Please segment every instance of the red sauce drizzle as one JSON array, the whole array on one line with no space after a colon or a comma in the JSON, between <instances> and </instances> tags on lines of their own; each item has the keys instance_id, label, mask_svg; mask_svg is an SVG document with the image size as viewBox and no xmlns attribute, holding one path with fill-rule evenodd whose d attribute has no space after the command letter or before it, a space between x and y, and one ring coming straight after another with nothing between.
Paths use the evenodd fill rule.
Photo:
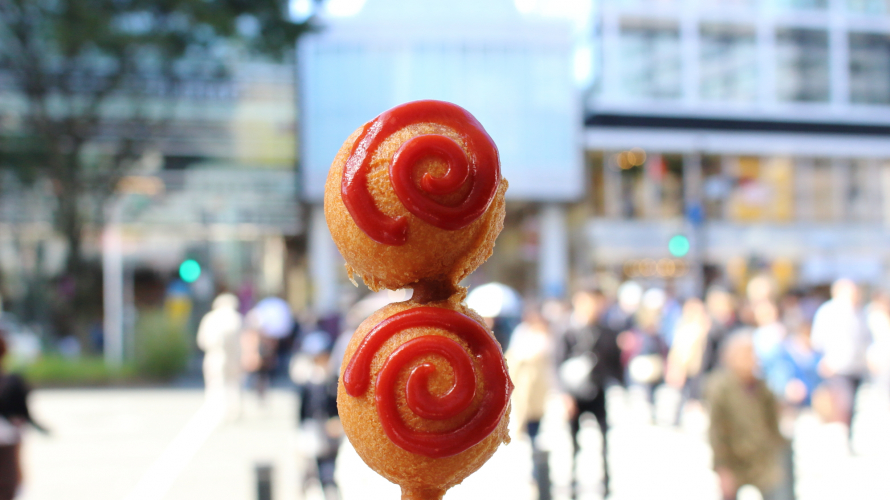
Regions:
<instances>
[{"instance_id":1,"label":"red sauce drizzle","mask_svg":"<svg viewBox=\"0 0 890 500\"><path fill-rule=\"evenodd\" d=\"M385 361L377 376L375 395L375 402L385 434L398 446L410 452L433 458L440 458L455 455L477 444L494 431L505 412L513 386L507 371L500 346L484 327L468 316L452 310L433 307L417 307L400 312L382 321L369 332L356 350L343 375L344 388L350 396L359 397L367 391L370 381L371 364L375 354L392 336L406 329L416 327L431 327L443 329L457 335L468 344L481 369L485 390L479 407L465 423L448 432L437 433L409 428L399 415L396 395L398 375L415 359L429 354L441 356L451 365L454 375L453 385L444 395L436 396L429 392L427 380L436 369L431 363L422 363L411 370L405 388L408 407L417 415L424 419L441 420L453 417L470 406L476 396L476 374L473 361L461 345L447 336L429 335L414 338L397 347Z\"/></svg>"},{"instance_id":2,"label":"red sauce drizzle","mask_svg":"<svg viewBox=\"0 0 890 500\"><path fill-rule=\"evenodd\" d=\"M409 212L432 225L445 230L456 230L466 226L478 218L487 210L497 191L500 179L500 168L498 152L494 143L482 126L469 112L454 104L442 101L425 100L411 102L392 108L365 125L353 146L344 168L341 184L341 193L344 204L359 228L375 241L388 245L404 245L407 241L407 221L404 217L390 218L377 208L367 186L367 176L373 154L387 137L409 125L416 123L436 123L452 129L460 136L470 154L466 154L457 142L446 136L431 134L414 137L402 144L392 159L389 172L394 191ZM447 161L448 169L442 177L434 177L427 173L422 177L419 187L414 181L412 174L419 160L429 156L435 156ZM454 205L445 205L430 198L427 194L444 195L458 191L466 182L472 185L466 196Z\"/></svg>"}]
</instances>

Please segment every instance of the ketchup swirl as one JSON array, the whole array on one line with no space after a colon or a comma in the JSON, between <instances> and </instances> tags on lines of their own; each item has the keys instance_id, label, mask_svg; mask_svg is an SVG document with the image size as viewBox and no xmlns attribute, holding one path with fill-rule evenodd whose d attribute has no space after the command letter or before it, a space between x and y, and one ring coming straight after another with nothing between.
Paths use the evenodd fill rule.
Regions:
<instances>
[{"instance_id":1,"label":"ketchup swirl","mask_svg":"<svg viewBox=\"0 0 890 500\"><path fill-rule=\"evenodd\" d=\"M411 124L420 123L436 123L453 129L460 137L469 152L468 156L458 143L449 137L433 134L416 136L402 144L391 160L389 172L395 193L409 212L432 225L445 230L461 229L480 217L487 209L496 194L500 179L500 168L498 152L494 143L482 126L469 112L454 104L442 101L424 100L411 102L392 108L365 125L346 160L341 183L341 193L344 204L358 227L374 240L383 244L397 246L407 243L407 221L404 217L390 218L377 208L367 186L367 178L372 156L381 143L392 134ZM425 173L418 186L413 179L413 172L420 159L433 155L444 160L448 166L446 173L439 178ZM446 205L433 199L428 195L444 195L457 192L468 182L471 186L466 195L454 205Z\"/></svg>"},{"instance_id":2,"label":"ketchup swirl","mask_svg":"<svg viewBox=\"0 0 890 500\"><path fill-rule=\"evenodd\" d=\"M375 354L387 340L403 330L416 327L434 327L454 333L467 343L481 370L485 389L479 407L465 423L450 431L438 433L409 428L400 416L396 393L398 376L412 360L431 354L443 357L452 367L454 376L452 387L442 396L431 395L428 386L428 379L435 371L435 366L427 361L418 365L409 373L405 389L407 404L413 413L424 419L441 420L452 418L470 406L476 396L476 373L473 360L459 343L447 337L436 335L426 335L409 340L396 348L385 361L377 376L375 396L376 407L385 433L398 446L410 452L433 458L440 458L455 455L477 444L494 431L504 414L513 388L505 365L500 347L494 339L479 323L467 316L452 310L433 307L417 307L400 312L386 319L374 327L361 342L343 374L344 387L349 396L358 397L365 393L370 383L371 364Z\"/></svg>"}]
</instances>

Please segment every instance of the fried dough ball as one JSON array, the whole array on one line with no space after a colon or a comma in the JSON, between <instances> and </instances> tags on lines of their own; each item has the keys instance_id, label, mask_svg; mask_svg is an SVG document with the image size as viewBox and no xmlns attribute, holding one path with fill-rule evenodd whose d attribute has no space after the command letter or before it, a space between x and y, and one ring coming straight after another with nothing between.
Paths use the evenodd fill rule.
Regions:
<instances>
[{"instance_id":1,"label":"fried dough ball","mask_svg":"<svg viewBox=\"0 0 890 500\"><path fill-rule=\"evenodd\" d=\"M391 304L376 312L359 326L348 345L341 370L337 401L341 420L350 442L364 461L373 469L389 480L401 486L403 499L424 500L440 500L447 489L458 484L469 475L479 469L493 454L501 443L508 443L509 397L510 388L506 392L506 400L494 430L478 443L450 456L434 458L411 452L395 444L385 432L375 398L379 391L394 390L398 417L407 428L435 433L448 433L466 422L480 411L483 398L493 388L484 386L492 380L481 376L482 364L476 356L468 356L477 375L475 395L469 407L453 416L440 421L422 418L412 412L407 402L406 382L413 369L426 361L435 367L435 373L427 379L426 388L435 397L447 393L455 382L456 370L441 356L427 354L413 359L399 371L393 387L377 387L379 373L386 365L392 353L407 342L425 336L442 336L457 341L467 352L469 343L449 331L431 327L415 327L402 330L389 339L376 351L370 366L369 385L366 391L358 397L350 395L345 387L347 367L364 339L378 324L395 315L420 307L431 306L460 312L483 326L482 317L460 303L462 295L458 294L444 301L422 304L411 301ZM486 328L491 342L498 346L491 332Z\"/></svg>"},{"instance_id":2,"label":"fried dough ball","mask_svg":"<svg viewBox=\"0 0 890 500\"><path fill-rule=\"evenodd\" d=\"M355 131L343 144L333 162L326 182L324 207L327 223L337 247L347 262L346 266L351 279L354 275L361 276L366 285L373 290L405 288L419 281L443 282L455 285L472 272L492 254L495 239L502 229L505 212L504 194L507 188L507 181L501 177L494 198L482 216L460 229L448 230L436 227L409 212L397 195L391 183L389 171L392 157L402 144L416 136L428 134L443 135L452 139L465 149L464 143L457 133L446 126L430 123L416 123L407 126L386 138L372 155L367 178L368 189L378 209L389 217L406 217L408 226L406 244L394 246L378 243L356 224L343 202L341 188L344 167L355 142L359 137L364 126ZM437 178L447 171L447 163L440 158L430 156L419 160L414 177L418 179L426 172ZM453 194L430 197L443 204L457 203L470 189L465 185Z\"/></svg>"}]
</instances>

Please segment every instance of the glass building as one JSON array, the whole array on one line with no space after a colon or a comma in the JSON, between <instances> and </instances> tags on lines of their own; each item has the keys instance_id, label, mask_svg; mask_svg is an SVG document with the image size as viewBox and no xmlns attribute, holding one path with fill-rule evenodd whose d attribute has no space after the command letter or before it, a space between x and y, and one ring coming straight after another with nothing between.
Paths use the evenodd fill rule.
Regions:
<instances>
[{"instance_id":1,"label":"glass building","mask_svg":"<svg viewBox=\"0 0 890 500\"><path fill-rule=\"evenodd\" d=\"M602 274L672 285L682 294L697 293L709 282L743 285L754 272L771 272L782 287L824 284L841 275L876 284L888 279L890 233L890 2L883 0L633 0L547 2L532 0L429 2L420 7L409 0L359 0L349 15L323 15L324 30L301 43L303 193L310 205L310 256L318 304L334 303L340 271L323 272L341 261L324 243L328 239L317 206L329 162L342 140L361 122L398 103L425 97L455 101L475 113L497 141L510 182L506 225L493 257L473 278L503 281L531 295L560 295ZM688 253L672 254L668 242L678 234L690 242Z\"/></svg>"},{"instance_id":2,"label":"glass building","mask_svg":"<svg viewBox=\"0 0 890 500\"><path fill-rule=\"evenodd\" d=\"M688 276L741 284L752 272L767 270L784 286L823 284L843 275L877 285L888 279L890 229L890 2L883 0L716 0L710 1L626 0L596 3L589 39L595 67L584 102L586 154L590 194L578 212L576 229L585 235L576 245L577 265L590 271L618 271L626 277L657 280L678 272ZM686 234L693 242L690 254L676 263L668 251L668 241L675 234ZM690 291L701 287L702 280L687 279L684 286Z\"/></svg>"}]
</instances>

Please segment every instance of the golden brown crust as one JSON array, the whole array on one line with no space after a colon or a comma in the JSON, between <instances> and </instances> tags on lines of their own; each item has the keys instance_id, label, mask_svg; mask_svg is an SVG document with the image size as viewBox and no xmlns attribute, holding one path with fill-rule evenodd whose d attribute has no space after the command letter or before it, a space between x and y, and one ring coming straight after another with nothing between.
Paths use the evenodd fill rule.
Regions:
<instances>
[{"instance_id":1,"label":"golden brown crust","mask_svg":"<svg viewBox=\"0 0 890 500\"><path fill-rule=\"evenodd\" d=\"M508 429L509 408L496 429L481 442L462 452L449 457L435 459L409 452L395 445L385 434L376 408L374 383L361 397L349 396L341 382L337 398L340 417L349 440L365 462L381 475L403 488L403 498L442 498L438 496L421 496L441 493L457 484L484 464L502 443L509 443ZM371 367L371 380L376 380L376 376L385 360L396 347L413 338L426 335L442 335L455 340L466 348L465 342L451 332L429 327L406 329L387 341L374 357ZM403 402L400 415L409 427L437 431L445 431L458 425L477 408L484 392L482 376L478 380L477 398L469 408L456 417L442 421L425 420L410 413ZM353 335L345 354L341 377L360 342L375 325L394 314L421 305L410 300L405 302L391 304L376 312L363 323ZM437 357L420 357L411 366L427 361L436 366L437 375L430 379L430 391L437 395L446 392L451 386L451 369L445 360ZM430 303L426 305L456 310L484 325L480 316L453 297L443 301ZM403 376L396 387L405 387ZM406 377L411 367L404 370Z\"/></svg>"},{"instance_id":2,"label":"golden brown crust","mask_svg":"<svg viewBox=\"0 0 890 500\"><path fill-rule=\"evenodd\" d=\"M336 245L347 262L350 274L359 275L370 289L377 291L383 289L400 289L418 281L428 279L458 283L474 270L491 255L496 237L502 229L505 210L504 194L507 188L507 181L502 178L494 199L488 209L481 217L462 229L451 231L438 228L416 217L405 208L394 191L389 176L390 159L402 143L417 135L434 133L449 136L461 145L460 137L452 130L437 124L421 123L410 125L384 140L373 155L368 176L368 188L380 210L390 217L405 216L408 221L408 242L402 246L393 246L377 243L356 225L343 202L340 189L344 165L363 127L353 132L340 149L332 165L326 182L324 208L328 225ZM424 162L417 172L430 171L437 175L442 171L444 163L435 159Z\"/></svg>"},{"instance_id":3,"label":"golden brown crust","mask_svg":"<svg viewBox=\"0 0 890 500\"><path fill-rule=\"evenodd\" d=\"M391 159L401 145L416 135L435 134L451 137L465 150L465 143L454 130L431 122L408 125L386 138L372 154L367 177L367 188L377 208L389 218L405 217L407 224L407 240L404 245L394 246L378 243L356 225L342 199L341 186L344 167L353 146L364 126L352 133L342 146L332 164L326 183L324 204L325 216L334 241L346 261L347 275L355 283L354 276L360 276L371 290L415 288L412 300L385 306L362 323L354 334L345 353L337 399L340 418L348 438L362 459L379 474L402 487L402 500L441 500L445 492L482 466L502 443L508 443L509 405L494 431L475 445L455 455L439 458L432 458L407 451L391 441L383 429L375 400L377 375L388 357L397 347L414 338L428 335L449 337L468 351L468 345L454 333L433 327L413 327L397 333L384 343L372 359L369 376L371 383L365 393L357 397L349 396L342 382L343 375L359 344L374 327L392 315L420 305L446 308L465 314L484 327L483 319L462 303L467 291L458 284L492 254L496 238L503 228L507 182L502 177L489 208L478 218L459 230L446 230L433 226L409 212L395 193L389 174ZM411 361L396 377L395 398L398 416L407 427L436 433L451 431L466 423L480 407L487 388L477 356L468 356L477 373L474 400L458 414L443 420L423 419L410 411L405 390L408 374L420 363L433 364L435 371L426 382L432 395L442 396L454 385L454 370L442 356L429 354ZM412 174L416 183L425 172L438 177L446 172L448 164L433 155L421 159ZM438 203L453 206L468 194L471 184L467 183L453 193L433 197ZM494 335L486 328L493 342Z\"/></svg>"}]
</instances>

